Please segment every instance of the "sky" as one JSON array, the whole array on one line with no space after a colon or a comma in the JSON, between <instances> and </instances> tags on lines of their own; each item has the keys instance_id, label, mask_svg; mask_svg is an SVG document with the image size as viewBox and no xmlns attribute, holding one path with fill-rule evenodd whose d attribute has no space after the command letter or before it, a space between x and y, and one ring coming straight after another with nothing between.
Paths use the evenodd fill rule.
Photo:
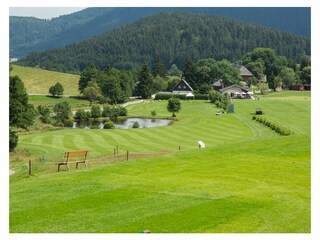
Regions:
<instances>
[{"instance_id":1,"label":"sky","mask_svg":"<svg viewBox=\"0 0 320 240\"><path fill-rule=\"evenodd\" d=\"M10 7L9 10L9 15L12 16L17 16L34 17L42 19L49 19L63 15L69 14L75 12L76 12L86 8L83 7Z\"/></svg>"}]
</instances>

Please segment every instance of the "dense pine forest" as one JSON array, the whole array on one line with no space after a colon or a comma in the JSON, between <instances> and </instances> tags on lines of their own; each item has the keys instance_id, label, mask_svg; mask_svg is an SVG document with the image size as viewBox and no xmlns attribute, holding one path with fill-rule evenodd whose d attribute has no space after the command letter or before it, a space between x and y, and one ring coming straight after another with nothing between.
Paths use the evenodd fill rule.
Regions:
<instances>
[{"instance_id":1,"label":"dense pine forest","mask_svg":"<svg viewBox=\"0 0 320 240\"><path fill-rule=\"evenodd\" d=\"M227 7L214 8L208 7L174 7L176 8L162 7L153 8L145 7L134 7L102 8L97 7L93 8L88 8L78 12L51 19L38 19L31 17L20 17L10 16L10 57L23 57L34 51L41 51L64 46L71 43L80 41L113 29L125 24L131 23L143 17L154 15L161 12L167 12L180 11L216 15L238 20L249 23L259 24L263 26L304 36L310 37L310 8L265 8L249 7L251 8Z\"/></svg>"},{"instance_id":2,"label":"dense pine forest","mask_svg":"<svg viewBox=\"0 0 320 240\"><path fill-rule=\"evenodd\" d=\"M217 60L225 59L234 62L242 58L244 54L258 47L266 47L274 49L278 54L297 61L304 55L310 55L310 39L308 38L274 30L251 24L245 24L237 21L215 16L180 12L162 13L157 15L144 18L132 24L126 25L85 41L69 45L63 48L30 54L19 63L30 66L38 66L42 68L66 72L80 73L84 68L92 63L103 69L106 64L119 69L132 69L144 63L150 64L156 56L160 56L168 69L174 63L181 69L186 58L191 57L193 61L204 58L213 58Z\"/></svg>"}]
</instances>

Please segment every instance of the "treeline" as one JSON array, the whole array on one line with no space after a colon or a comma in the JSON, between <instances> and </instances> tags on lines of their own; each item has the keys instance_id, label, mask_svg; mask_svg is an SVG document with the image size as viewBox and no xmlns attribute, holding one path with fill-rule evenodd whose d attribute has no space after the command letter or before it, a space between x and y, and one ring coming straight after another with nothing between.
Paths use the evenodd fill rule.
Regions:
<instances>
[{"instance_id":1,"label":"treeline","mask_svg":"<svg viewBox=\"0 0 320 240\"><path fill-rule=\"evenodd\" d=\"M45 69L67 72L79 73L92 63L96 65L101 69L107 64L114 68L121 69L134 69L145 63L151 65L156 56L160 56L167 69L173 64L182 69L186 59L191 56L193 61L208 58L219 60L225 59L234 62L242 58L244 54L258 47L266 47L274 49L280 55L298 62L304 54L310 55L310 39L308 38L265 28L257 25L247 24L221 17L180 12L171 13L161 13L157 15L144 18L132 24L126 25L85 41L62 48L28 55L20 64L31 66L38 66Z\"/></svg>"},{"instance_id":2,"label":"treeline","mask_svg":"<svg viewBox=\"0 0 320 240\"><path fill-rule=\"evenodd\" d=\"M231 62L226 60L217 61L211 58L203 59L193 62L191 58L186 59L181 70L174 64L168 69L159 55L152 62L151 66L145 63L135 70L118 70L107 65L102 70L97 66L93 64L89 65L81 72L78 86L79 92L87 98L91 103L98 100L101 103L123 103L128 97L135 96L139 96L143 98L147 98L156 93L163 91L171 91L178 83L182 77L190 84L197 99L208 99L207 95L210 91L214 90L213 83L218 80L222 80L225 87L233 84L246 85L253 88L257 86L261 91L269 89L275 90L280 87L284 89L289 89L291 85L300 84L311 84L311 57L306 55L301 58L297 64L289 60L285 57L277 54L273 49L265 48L257 48L250 52L245 54L241 60L246 67L255 75L245 83L240 75L239 67ZM260 83L259 81L266 74L268 81L267 83ZM156 97L162 99L168 99L168 94L161 94Z\"/></svg>"}]
</instances>

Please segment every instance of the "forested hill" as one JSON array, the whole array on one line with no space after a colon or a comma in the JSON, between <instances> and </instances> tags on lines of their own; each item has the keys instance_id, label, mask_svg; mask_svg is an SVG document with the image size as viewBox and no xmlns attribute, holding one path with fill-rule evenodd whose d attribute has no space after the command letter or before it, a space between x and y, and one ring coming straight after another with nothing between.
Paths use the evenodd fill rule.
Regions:
<instances>
[{"instance_id":1,"label":"forested hill","mask_svg":"<svg viewBox=\"0 0 320 240\"><path fill-rule=\"evenodd\" d=\"M121 8L88 8L72 14L62 16L49 20L45 20L28 17L10 17L10 57L22 57L33 51L41 51L64 46L68 44L81 41L118 27L125 24L134 22L142 17L149 16L163 12L183 11L187 12L200 13L223 16L245 22L259 24L271 28L289 32L308 37L310 37L310 8L278 8L254 7L250 8L228 7L211 8L205 7L187 7L167 8L163 7L159 8L139 7L123 7Z\"/></svg>"},{"instance_id":2,"label":"forested hill","mask_svg":"<svg viewBox=\"0 0 320 240\"><path fill-rule=\"evenodd\" d=\"M202 58L213 58L217 60L226 59L232 61L240 60L243 55L257 47L266 47L275 49L278 54L283 55L290 59L298 59L305 54L310 55L310 39L303 37L262 27L258 25L247 24L217 16L196 14L183 12L172 12L170 13L162 13L149 17L143 18L135 23L126 25L85 41L62 48L28 55L21 63L30 66L38 66L42 68L68 72L80 72L87 66L94 63L103 68L108 64L117 68L131 69L145 62L151 63L155 57L159 55L168 68L173 63L182 68L186 58L190 57L194 60Z\"/></svg>"}]
</instances>

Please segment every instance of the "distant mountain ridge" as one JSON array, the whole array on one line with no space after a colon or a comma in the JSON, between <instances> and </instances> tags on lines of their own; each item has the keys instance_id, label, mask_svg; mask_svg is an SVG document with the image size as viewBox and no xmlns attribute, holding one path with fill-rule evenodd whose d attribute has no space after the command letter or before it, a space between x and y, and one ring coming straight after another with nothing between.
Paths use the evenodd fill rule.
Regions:
<instances>
[{"instance_id":1,"label":"distant mountain ridge","mask_svg":"<svg viewBox=\"0 0 320 240\"><path fill-rule=\"evenodd\" d=\"M146 62L150 65L157 55L162 58L167 68L174 64L182 67L186 58L190 57L194 60L205 58L213 58L217 60L226 59L232 61L240 60L244 54L258 47L274 48L278 54L297 61L305 54L310 55L310 39L305 37L266 28L259 25L247 24L237 21L211 15L182 12L167 12L143 18L133 23L128 24L81 42L71 44L65 47L42 52L29 54L24 60L20 61L21 64L65 72L72 72L79 73L87 66L93 63L97 65L102 69L107 65L121 69L132 69Z\"/></svg>"},{"instance_id":2,"label":"distant mountain ridge","mask_svg":"<svg viewBox=\"0 0 320 240\"><path fill-rule=\"evenodd\" d=\"M159 8L137 7L111 8L100 8L88 8L75 13L58 17L51 20L45 20L28 17L10 17L10 57L23 57L33 51L41 51L64 46L68 44L81 41L126 24L134 22L142 17L149 16L162 12L182 11L189 12L223 16L245 22L259 24L267 27L310 37L310 8L246 8L219 8L187 7L167 8L163 7Z\"/></svg>"}]
</instances>

